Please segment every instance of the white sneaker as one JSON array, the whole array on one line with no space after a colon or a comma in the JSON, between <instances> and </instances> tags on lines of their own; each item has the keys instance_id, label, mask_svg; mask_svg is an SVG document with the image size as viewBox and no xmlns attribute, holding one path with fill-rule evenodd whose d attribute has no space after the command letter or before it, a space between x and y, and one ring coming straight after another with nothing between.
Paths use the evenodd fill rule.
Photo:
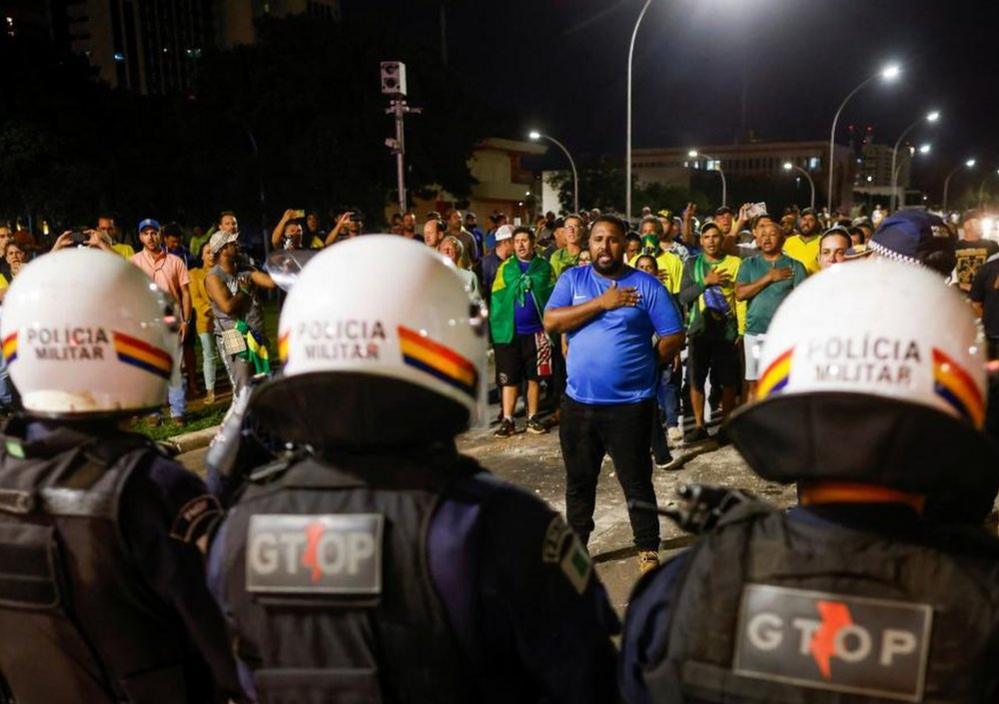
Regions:
<instances>
[{"instance_id":1,"label":"white sneaker","mask_svg":"<svg viewBox=\"0 0 999 704\"><path fill-rule=\"evenodd\" d=\"M667 429L667 436L669 447L680 447L683 443L683 431L678 427L671 427Z\"/></svg>"}]
</instances>

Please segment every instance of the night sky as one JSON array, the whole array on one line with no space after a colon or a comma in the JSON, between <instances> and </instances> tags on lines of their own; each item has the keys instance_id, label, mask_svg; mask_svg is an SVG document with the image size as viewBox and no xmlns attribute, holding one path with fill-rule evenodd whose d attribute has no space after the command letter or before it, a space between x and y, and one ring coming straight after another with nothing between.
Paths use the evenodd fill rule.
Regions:
<instances>
[{"instance_id":1,"label":"night sky","mask_svg":"<svg viewBox=\"0 0 999 704\"><path fill-rule=\"evenodd\" d=\"M873 82L851 101L841 119L837 142L847 143L846 125L873 126L876 142L892 144L903 128L932 107L943 111L939 125L912 133L914 141L931 141L935 153L913 172L916 184L935 189L944 172L973 154L994 173L999 161L999 2L904 0L654 0L639 31L634 62L634 148L734 142L740 135L742 85L747 87L746 126L764 140L827 139L834 110L851 89L889 60L903 64L903 78L890 85ZM454 0L446 4L449 65L468 78L473 89L496 106L511 108L527 129L534 126L564 141L573 152L623 155L625 139L625 82L628 41L643 0ZM434 42L439 35L438 3L429 0L345 2L344 12L383 12Z\"/></svg>"}]
</instances>

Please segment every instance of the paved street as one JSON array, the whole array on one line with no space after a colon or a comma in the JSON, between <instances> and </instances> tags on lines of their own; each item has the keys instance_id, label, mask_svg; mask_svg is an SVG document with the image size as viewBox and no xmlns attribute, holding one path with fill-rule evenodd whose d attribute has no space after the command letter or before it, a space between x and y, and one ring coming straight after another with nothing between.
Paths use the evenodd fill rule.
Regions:
<instances>
[{"instance_id":1,"label":"paved street","mask_svg":"<svg viewBox=\"0 0 999 704\"><path fill-rule=\"evenodd\" d=\"M489 430L467 432L458 440L461 451L473 457L498 476L528 489L564 514L564 472L557 430L547 435L531 435L523 432L509 439L495 439ZM615 608L622 613L638 573L624 498L610 462L606 459L598 488L596 527L589 544L599 573L607 586ZM749 472L739 454L731 447L718 449L713 441L674 452L679 470L656 470L654 477L657 495L661 504L670 501L680 483L698 482L745 488L780 505L786 505L794 500L794 488L763 482ZM661 521L664 555L668 556L689 543L690 538L664 517ZM180 455L181 462L193 470L203 473L205 449Z\"/></svg>"}]
</instances>

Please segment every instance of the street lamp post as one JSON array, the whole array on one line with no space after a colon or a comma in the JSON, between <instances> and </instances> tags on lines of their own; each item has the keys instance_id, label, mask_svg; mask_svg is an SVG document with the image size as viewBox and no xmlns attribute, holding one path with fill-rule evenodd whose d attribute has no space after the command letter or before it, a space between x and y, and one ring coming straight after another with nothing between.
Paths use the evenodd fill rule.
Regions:
<instances>
[{"instance_id":1,"label":"street lamp post","mask_svg":"<svg viewBox=\"0 0 999 704\"><path fill-rule=\"evenodd\" d=\"M627 79L626 132L626 205L625 209L626 218L630 221L632 213L632 93L632 68L634 47L639 27L652 1L646 0L634 26L630 42L628 54Z\"/></svg>"},{"instance_id":2,"label":"street lamp post","mask_svg":"<svg viewBox=\"0 0 999 704\"><path fill-rule=\"evenodd\" d=\"M696 150L690 150L687 155L691 158L695 158L702 157L706 160L706 164L711 161L715 161L717 165L716 169L720 175L722 186L722 205L723 207L727 205L727 184L725 175L721 165L721 161L706 154L700 153Z\"/></svg>"},{"instance_id":3,"label":"street lamp post","mask_svg":"<svg viewBox=\"0 0 999 704\"><path fill-rule=\"evenodd\" d=\"M916 151L920 154L928 154L931 150L931 145L927 144L923 144L916 150L911 150L910 148L908 161L912 161ZM892 182L893 184L897 183L898 176L906 161L903 159L892 171ZM893 206L895 202L894 198L890 198L890 204ZM894 189L892 194L894 197Z\"/></svg>"},{"instance_id":4,"label":"street lamp post","mask_svg":"<svg viewBox=\"0 0 999 704\"><path fill-rule=\"evenodd\" d=\"M976 163L976 159L972 158L967 160L962 164L954 168L946 177L944 183L942 202L942 209L945 215L945 217L947 213L948 194L950 178L963 167L968 168L973 168Z\"/></svg>"},{"instance_id":5,"label":"street lamp post","mask_svg":"<svg viewBox=\"0 0 999 704\"><path fill-rule=\"evenodd\" d=\"M529 138L534 141L541 139L547 139L559 147L566 156L572 169L574 185L573 191L574 197L574 212L578 214L579 210L578 177L577 169L573 159L568 149L561 142L550 136L541 133L535 130L529 133Z\"/></svg>"},{"instance_id":6,"label":"street lamp post","mask_svg":"<svg viewBox=\"0 0 999 704\"><path fill-rule=\"evenodd\" d=\"M893 211L895 207L897 192L896 160L899 147L904 138L918 125L925 119L927 122L934 123L939 119L940 115L939 111L934 110L923 117L918 119L908 126L901 134L893 147L891 171L893 178L891 185L892 191L889 205L889 209Z\"/></svg>"},{"instance_id":7,"label":"street lamp post","mask_svg":"<svg viewBox=\"0 0 999 704\"><path fill-rule=\"evenodd\" d=\"M811 194L810 199L810 206L813 211L815 207L815 186L814 181L808 172L804 169L795 165L792 162L788 161L783 164L783 169L787 171L796 170L805 176L810 186L810 190Z\"/></svg>"},{"instance_id":8,"label":"street lamp post","mask_svg":"<svg viewBox=\"0 0 999 704\"><path fill-rule=\"evenodd\" d=\"M900 74L900 67L896 64L890 64L879 72L867 78L852 90L841 103L834 117L830 133L829 154L829 162L827 171L828 185L828 198L827 205L831 213L833 205L833 186L835 136L838 120L842 111L850 99L866 85L879 77L887 81L895 79Z\"/></svg>"}]
</instances>

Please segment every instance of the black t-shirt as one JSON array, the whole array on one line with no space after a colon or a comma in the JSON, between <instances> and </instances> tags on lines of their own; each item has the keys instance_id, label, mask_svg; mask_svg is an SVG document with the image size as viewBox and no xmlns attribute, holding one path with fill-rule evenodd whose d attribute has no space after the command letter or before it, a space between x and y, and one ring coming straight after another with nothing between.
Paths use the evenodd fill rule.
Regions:
<instances>
[{"instance_id":1,"label":"black t-shirt","mask_svg":"<svg viewBox=\"0 0 999 704\"><path fill-rule=\"evenodd\" d=\"M999 259L995 259L981 266L974 278L970 293L971 300L983 305L984 310L982 318L986 336L990 338L999 338L999 290L996 286L999 275Z\"/></svg>"},{"instance_id":2,"label":"black t-shirt","mask_svg":"<svg viewBox=\"0 0 999 704\"><path fill-rule=\"evenodd\" d=\"M975 241L960 240L956 245L956 278L958 283L963 290L968 291L977 272L985 263L988 258L999 253L999 245L991 240L980 239Z\"/></svg>"}]
</instances>

